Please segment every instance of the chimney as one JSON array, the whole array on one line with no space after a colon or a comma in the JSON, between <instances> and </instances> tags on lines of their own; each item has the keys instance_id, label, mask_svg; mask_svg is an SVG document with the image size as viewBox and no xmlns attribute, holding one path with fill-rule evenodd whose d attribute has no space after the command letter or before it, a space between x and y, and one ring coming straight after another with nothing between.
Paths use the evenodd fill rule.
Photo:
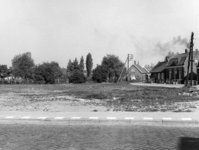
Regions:
<instances>
[{"instance_id":1,"label":"chimney","mask_svg":"<svg viewBox=\"0 0 199 150\"><path fill-rule=\"evenodd\" d=\"M188 52L186 48L185 51L186 54Z\"/></svg>"},{"instance_id":2,"label":"chimney","mask_svg":"<svg viewBox=\"0 0 199 150\"><path fill-rule=\"evenodd\" d=\"M169 60L169 56L166 56L165 59L166 62L170 61Z\"/></svg>"},{"instance_id":3,"label":"chimney","mask_svg":"<svg viewBox=\"0 0 199 150\"><path fill-rule=\"evenodd\" d=\"M138 60L138 64L139 66L139 62Z\"/></svg>"},{"instance_id":4,"label":"chimney","mask_svg":"<svg viewBox=\"0 0 199 150\"><path fill-rule=\"evenodd\" d=\"M136 64L136 61L134 61L134 64Z\"/></svg>"}]
</instances>

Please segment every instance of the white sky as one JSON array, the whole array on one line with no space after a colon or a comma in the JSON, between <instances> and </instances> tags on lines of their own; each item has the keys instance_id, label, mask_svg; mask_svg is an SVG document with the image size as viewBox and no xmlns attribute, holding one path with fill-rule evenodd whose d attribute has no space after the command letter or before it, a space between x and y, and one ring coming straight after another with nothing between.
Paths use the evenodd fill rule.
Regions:
<instances>
[{"instance_id":1,"label":"white sky","mask_svg":"<svg viewBox=\"0 0 199 150\"><path fill-rule=\"evenodd\" d=\"M155 65L159 60L163 60L168 49L162 52L156 47L157 43L165 46L171 43L174 37L181 36L181 39L187 38L189 40L192 32L194 32L194 49L199 49L199 0L0 0L0 64L6 64L11 67L11 61L14 56L26 52L31 52L36 64L48 61L57 61L61 67L66 67L69 60L79 59L82 55L86 60L86 55L90 52L93 58L94 66L101 63L103 57L107 54L113 54L119 57L124 62L128 53L134 55L134 60L139 61L141 65L154 63ZM183 53L186 46L178 46L174 45L169 47L171 49L174 47L173 51Z\"/></svg>"}]
</instances>

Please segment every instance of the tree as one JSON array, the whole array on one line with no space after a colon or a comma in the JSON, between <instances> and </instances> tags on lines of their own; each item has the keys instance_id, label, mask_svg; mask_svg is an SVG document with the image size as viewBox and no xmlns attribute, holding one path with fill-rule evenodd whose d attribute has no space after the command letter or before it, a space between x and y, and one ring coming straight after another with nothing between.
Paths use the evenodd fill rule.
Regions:
<instances>
[{"instance_id":1,"label":"tree","mask_svg":"<svg viewBox=\"0 0 199 150\"><path fill-rule=\"evenodd\" d=\"M86 62L87 76L88 77L92 76L91 75L93 64L93 60L91 54L90 53L87 55Z\"/></svg>"},{"instance_id":2,"label":"tree","mask_svg":"<svg viewBox=\"0 0 199 150\"><path fill-rule=\"evenodd\" d=\"M37 83L42 84L46 83L45 78L44 80L45 72L45 68L44 64L40 65L35 66L34 71L34 82Z\"/></svg>"},{"instance_id":3,"label":"tree","mask_svg":"<svg viewBox=\"0 0 199 150\"><path fill-rule=\"evenodd\" d=\"M62 75L62 71L61 68L60 68L58 63L53 61L52 63L51 61L52 71L53 69L54 78L58 80L58 84L59 83L59 79Z\"/></svg>"},{"instance_id":4,"label":"tree","mask_svg":"<svg viewBox=\"0 0 199 150\"><path fill-rule=\"evenodd\" d=\"M82 55L80 62L79 67L82 72L84 71L84 60Z\"/></svg>"},{"instance_id":5,"label":"tree","mask_svg":"<svg viewBox=\"0 0 199 150\"><path fill-rule=\"evenodd\" d=\"M67 66L67 73L70 77L70 73L71 75L74 70L74 67L72 62L71 61L70 59Z\"/></svg>"},{"instance_id":6,"label":"tree","mask_svg":"<svg viewBox=\"0 0 199 150\"><path fill-rule=\"evenodd\" d=\"M72 75L69 77L69 82L72 83L85 83L86 82L86 78L81 70L78 70L74 71Z\"/></svg>"},{"instance_id":7,"label":"tree","mask_svg":"<svg viewBox=\"0 0 199 150\"><path fill-rule=\"evenodd\" d=\"M73 63L74 70L73 71L79 70L80 68L79 69L79 64L77 59L76 57Z\"/></svg>"},{"instance_id":8,"label":"tree","mask_svg":"<svg viewBox=\"0 0 199 150\"><path fill-rule=\"evenodd\" d=\"M8 75L9 71L7 67L7 65L0 65L0 77L2 80L4 84L4 78Z\"/></svg>"},{"instance_id":9,"label":"tree","mask_svg":"<svg viewBox=\"0 0 199 150\"><path fill-rule=\"evenodd\" d=\"M15 77L22 77L24 79L31 79L33 74L34 61L31 56L31 53L29 52L28 52L21 54L17 55L12 59L12 63L13 73Z\"/></svg>"},{"instance_id":10,"label":"tree","mask_svg":"<svg viewBox=\"0 0 199 150\"><path fill-rule=\"evenodd\" d=\"M98 66L93 70L92 79L94 82L99 82L97 83L105 82L107 78L106 70L101 66L100 65L96 65Z\"/></svg>"},{"instance_id":11,"label":"tree","mask_svg":"<svg viewBox=\"0 0 199 150\"><path fill-rule=\"evenodd\" d=\"M34 72L34 79L36 83L39 83L54 84L56 79L59 79L62 75L61 68L60 68L58 63L56 62L52 62L50 63L46 62L42 64L35 67Z\"/></svg>"},{"instance_id":12,"label":"tree","mask_svg":"<svg viewBox=\"0 0 199 150\"><path fill-rule=\"evenodd\" d=\"M104 69L107 76L108 81L109 80L111 79L113 81L117 81L124 66L124 62L123 64L122 62L117 56L113 55L108 55L104 57L102 61L102 64L101 65L103 69Z\"/></svg>"}]
</instances>

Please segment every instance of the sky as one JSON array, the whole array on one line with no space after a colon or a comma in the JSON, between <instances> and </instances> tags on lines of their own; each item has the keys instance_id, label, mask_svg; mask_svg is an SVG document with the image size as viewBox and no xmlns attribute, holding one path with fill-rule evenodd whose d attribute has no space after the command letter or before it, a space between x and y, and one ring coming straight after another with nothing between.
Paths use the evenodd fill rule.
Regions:
<instances>
[{"instance_id":1,"label":"sky","mask_svg":"<svg viewBox=\"0 0 199 150\"><path fill-rule=\"evenodd\" d=\"M199 0L108 0L0 0L0 64L5 64L11 67L14 56L27 52L31 52L35 64L40 64L43 62L49 62L54 61L58 62L61 67L66 67L70 58L73 61L76 57L79 61L82 55L85 62L87 53L91 53L93 60L93 69L97 64L101 64L102 58L108 54L112 54L118 56L124 63L128 54L133 54L133 59L130 64L137 60L141 66L153 64L163 60L169 51L183 53L190 40L191 32L194 32L194 50L199 48Z\"/></svg>"}]
</instances>

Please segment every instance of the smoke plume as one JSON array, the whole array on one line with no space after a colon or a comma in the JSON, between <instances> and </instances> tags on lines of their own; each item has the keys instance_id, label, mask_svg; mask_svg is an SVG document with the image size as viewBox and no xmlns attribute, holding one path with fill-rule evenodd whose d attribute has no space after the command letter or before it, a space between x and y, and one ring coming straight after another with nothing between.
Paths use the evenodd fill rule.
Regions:
<instances>
[{"instance_id":1,"label":"smoke plume","mask_svg":"<svg viewBox=\"0 0 199 150\"><path fill-rule=\"evenodd\" d=\"M185 49L188 49L189 48L189 44L187 38L181 38L181 36L177 36L179 37L174 37L173 40L163 44L160 42L157 43L155 47L155 50L157 54L164 55L168 54L168 52L181 53L183 53Z\"/></svg>"},{"instance_id":2,"label":"smoke plume","mask_svg":"<svg viewBox=\"0 0 199 150\"><path fill-rule=\"evenodd\" d=\"M183 38L180 36L174 37L169 41L165 43L155 41L155 39L149 39L145 38L137 37L131 34L130 37L131 40L134 47L134 49L135 59L140 61L143 65L154 63L152 64L157 64L158 61L164 61L165 57L168 56L169 53L175 53L173 54L180 53L184 53L185 51L185 49L189 49L189 43L187 39L188 38Z\"/></svg>"}]
</instances>

